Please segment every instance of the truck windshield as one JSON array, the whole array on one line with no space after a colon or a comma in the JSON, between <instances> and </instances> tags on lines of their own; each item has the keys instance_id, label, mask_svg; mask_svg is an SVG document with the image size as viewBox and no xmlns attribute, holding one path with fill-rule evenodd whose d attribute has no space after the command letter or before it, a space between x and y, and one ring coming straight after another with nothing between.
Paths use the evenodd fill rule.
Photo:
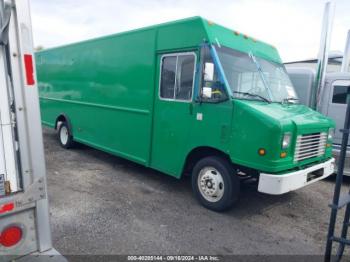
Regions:
<instances>
[{"instance_id":1,"label":"truck windshield","mask_svg":"<svg viewBox=\"0 0 350 262\"><path fill-rule=\"evenodd\" d=\"M217 52L226 76L227 81L235 98L258 100L268 100L272 102L294 102L298 100L295 90L283 65L231 49L224 47L216 48Z\"/></svg>"}]
</instances>

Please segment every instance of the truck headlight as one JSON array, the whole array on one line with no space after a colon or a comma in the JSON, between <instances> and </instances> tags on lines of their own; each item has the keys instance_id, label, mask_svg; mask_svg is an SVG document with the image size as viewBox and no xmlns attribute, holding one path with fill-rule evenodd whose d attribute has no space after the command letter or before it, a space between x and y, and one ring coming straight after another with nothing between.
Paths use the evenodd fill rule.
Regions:
<instances>
[{"instance_id":1,"label":"truck headlight","mask_svg":"<svg viewBox=\"0 0 350 262\"><path fill-rule=\"evenodd\" d=\"M328 132L328 140L332 140L334 136L335 129L334 128L330 128Z\"/></svg>"},{"instance_id":2,"label":"truck headlight","mask_svg":"<svg viewBox=\"0 0 350 262\"><path fill-rule=\"evenodd\" d=\"M283 137L282 144L282 149L285 149L289 147L291 142L291 138L292 134L290 133L285 133Z\"/></svg>"}]
</instances>

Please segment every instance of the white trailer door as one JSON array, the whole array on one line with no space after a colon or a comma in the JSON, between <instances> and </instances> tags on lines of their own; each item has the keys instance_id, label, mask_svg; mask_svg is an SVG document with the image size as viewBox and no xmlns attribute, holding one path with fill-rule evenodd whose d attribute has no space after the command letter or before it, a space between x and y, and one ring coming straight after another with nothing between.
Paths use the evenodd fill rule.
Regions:
<instances>
[{"instance_id":1,"label":"white trailer door","mask_svg":"<svg viewBox=\"0 0 350 262\"><path fill-rule=\"evenodd\" d=\"M0 45L0 175L4 175L5 181L10 181L11 191L16 193L18 190L18 180L16 164L15 144L13 132L13 125L11 109L11 103L12 97L9 91L9 77L7 73L5 55L5 48Z\"/></svg>"}]
</instances>

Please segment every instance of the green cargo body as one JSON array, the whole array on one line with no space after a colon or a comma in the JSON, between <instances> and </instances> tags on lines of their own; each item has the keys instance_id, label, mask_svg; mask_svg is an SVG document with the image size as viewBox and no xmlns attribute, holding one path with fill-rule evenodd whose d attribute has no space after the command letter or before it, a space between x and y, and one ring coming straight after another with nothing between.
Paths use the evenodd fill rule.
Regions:
<instances>
[{"instance_id":1,"label":"green cargo body","mask_svg":"<svg viewBox=\"0 0 350 262\"><path fill-rule=\"evenodd\" d=\"M158 170L178 178L191 169L200 158L209 155L219 155L228 159L241 170L252 170L254 174L267 173L279 175L327 161L331 156L331 148L327 147L322 155L294 162L295 148L298 137L306 134L327 133L334 125L331 120L302 105L290 103L268 103L264 101L229 98L216 103L205 103L200 98L203 68L202 51L203 45L214 45L218 48L227 48L281 65L281 60L276 49L272 46L207 21L199 17L182 20L100 38L38 52L36 58L43 125L55 128L60 121L68 121L74 141L76 141ZM182 57L195 57L193 88L190 99L186 101L160 98L160 88L162 61L171 61L165 57L180 54L174 60L177 66ZM281 141L286 132L292 134L291 147L281 150ZM260 149L266 150L264 155L258 155ZM282 159L281 152L286 154Z\"/></svg>"}]
</instances>

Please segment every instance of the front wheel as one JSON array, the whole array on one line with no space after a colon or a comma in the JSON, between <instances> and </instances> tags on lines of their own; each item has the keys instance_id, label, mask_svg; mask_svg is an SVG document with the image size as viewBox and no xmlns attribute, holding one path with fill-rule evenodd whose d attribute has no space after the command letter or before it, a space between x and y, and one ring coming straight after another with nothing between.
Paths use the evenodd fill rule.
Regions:
<instances>
[{"instance_id":1,"label":"front wheel","mask_svg":"<svg viewBox=\"0 0 350 262\"><path fill-rule=\"evenodd\" d=\"M66 149L72 148L74 144L72 133L72 132L66 122L63 122L59 127L58 134L58 138L61 146Z\"/></svg>"},{"instance_id":2,"label":"front wheel","mask_svg":"<svg viewBox=\"0 0 350 262\"><path fill-rule=\"evenodd\" d=\"M238 199L240 188L240 182L232 165L227 161L218 157L208 157L199 161L194 167L192 175L192 186L194 194L200 203L207 208L216 211L224 211L230 208Z\"/></svg>"}]
</instances>

